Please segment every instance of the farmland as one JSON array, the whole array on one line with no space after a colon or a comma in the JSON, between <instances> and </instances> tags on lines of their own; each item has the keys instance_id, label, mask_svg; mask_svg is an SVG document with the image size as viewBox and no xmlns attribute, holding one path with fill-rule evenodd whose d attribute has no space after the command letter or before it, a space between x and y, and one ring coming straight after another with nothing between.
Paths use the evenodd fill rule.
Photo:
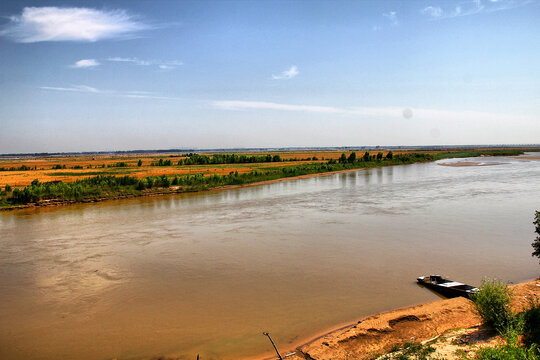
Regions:
<instances>
[{"instance_id":1,"label":"farmland","mask_svg":"<svg viewBox=\"0 0 540 360\"><path fill-rule=\"evenodd\" d=\"M520 155L524 149L493 149L457 150L451 151L402 151L394 153L390 151L365 152L347 151L314 151L251 153L178 154L110 155L21 157L13 159L3 159L0 164L0 204L4 209L30 205L39 206L62 203L98 201L109 199L158 194L201 191L224 186L236 186L301 176L313 176L317 174L366 168L417 163L452 157L462 157L486 155Z\"/></svg>"}]
</instances>

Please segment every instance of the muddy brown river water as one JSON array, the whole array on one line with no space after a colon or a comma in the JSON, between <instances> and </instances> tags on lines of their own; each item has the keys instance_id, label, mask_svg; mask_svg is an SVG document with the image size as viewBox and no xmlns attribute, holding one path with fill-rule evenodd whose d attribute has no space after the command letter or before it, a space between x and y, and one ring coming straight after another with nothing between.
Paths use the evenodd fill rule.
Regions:
<instances>
[{"instance_id":1,"label":"muddy brown river water","mask_svg":"<svg viewBox=\"0 0 540 360\"><path fill-rule=\"evenodd\" d=\"M539 276L538 260L531 257L534 210L540 209L540 159L498 157L443 160L443 163L497 163L493 166L440 166L436 163L389 167L221 191L105 202L96 204L20 210L0 213L0 359L139 359L165 355L188 359L234 359L272 354L272 347L261 332L269 331L281 350L289 349L322 331L357 320L369 314L437 299L433 294L415 285L416 276L435 272L472 284L479 284L483 277L496 277L515 283Z\"/></svg>"}]
</instances>

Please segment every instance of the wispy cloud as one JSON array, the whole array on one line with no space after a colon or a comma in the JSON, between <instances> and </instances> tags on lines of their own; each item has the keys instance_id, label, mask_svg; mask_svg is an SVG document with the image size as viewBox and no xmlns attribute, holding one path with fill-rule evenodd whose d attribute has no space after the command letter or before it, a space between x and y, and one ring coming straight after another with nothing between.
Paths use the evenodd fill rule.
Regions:
<instances>
[{"instance_id":1,"label":"wispy cloud","mask_svg":"<svg viewBox=\"0 0 540 360\"><path fill-rule=\"evenodd\" d=\"M290 79L297 76L299 73L298 69L296 65L292 65L289 69L282 72L281 74L277 75L272 75L272 79L276 80L285 79Z\"/></svg>"},{"instance_id":2,"label":"wispy cloud","mask_svg":"<svg viewBox=\"0 0 540 360\"><path fill-rule=\"evenodd\" d=\"M387 13L383 13L383 16L389 20L393 26L397 26L399 23L396 11L391 11Z\"/></svg>"},{"instance_id":3,"label":"wispy cloud","mask_svg":"<svg viewBox=\"0 0 540 360\"><path fill-rule=\"evenodd\" d=\"M81 59L74 64L69 67L76 68L91 68L99 66L100 64L97 60L93 59Z\"/></svg>"},{"instance_id":4,"label":"wispy cloud","mask_svg":"<svg viewBox=\"0 0 540 360\"><path fill-rule=\"evenodd\" d=\"M433 20L452 18L479 14L507 10L526 5L531 3L531 0L469 0L460 2L453 6L444 8L437 6L428 6L420 10L421 14L428 16Z\"/></svg>"},{"instance_id":5,"label":"wispy cloud","mask_svg":"<svg viewBox=\"0 0 540 360\"><path fill-rule=\"evenodd\" d=\"M66 87L57 87L45 86L39 87L44 90L59 91L75 92L92 93L102 93L103 91L97 89L89 86L83 85L74 85L76 86Z\"/></svg>"},{"instance_id":6,"label":"wispy cloud","mask_svg":"<svg viewBox=\"0 0 540 360\"><path fill-rule=\"evenodd\" d=\"M213 101L210 105L215 108L223 110L235 111L250 110L267 110L318 113L323 114L331 114L347 116L352 116L369 119L376 118L392 118L407 119L407 121L413 121L414 119L433 120L460 121L476 120L495 121L504 121L522 119L531 120L530 117L524 116L474 111L455 111L435 109L429 109L401 107L358 107L346 108L327 106L283 104L279 103L256 101L235 101Z\"/></svg>"},{"instance_id":7,"label":"wispy cloud","mask_svg":"<svg viewBox=\"0 0 540 360\"><path fill-rule=\"evenodd\" d=\"M114 62L118 62L131 63L140 66L156 66L160 69L165 70L170 70L182 65L183 65L183 62L176 60L163 61L161 60L143 60L136 58L112 57L107 59L107 61Z\"/></svg>"},{"instance_id":8,"label":"wispy cloud","mask_svg":"<svg viewBox=\"0 0 540 360\"><path fill-rule=\"evenodd\" d=\"M120 38L136 32L150 28L150 26L140 22L133 16L122 10L100 10L88 8L31 7L25 7L20 15L9 16L9 21L0 32L0 36L7 37L16 42L29 43L48 41L87 41L92 42L105 39Z\"/></svg>"},{"instance_id":9,"label":"wispy cloud","mask_svg":"<svg viewBox=\"0 0 540 360\"><path fill-rule=\"evenodd\" d=\"M94 94L99 94L120 97L127 98L146 99L169 100L183 100L177 97L163 96L159 94L154 93L145 91L123 91L109 90L99 89L85 85L75 85L68 87L63 87L43 86L39 88L47 91L70 92L74 92Z\"/></svg>"}]
</instances>

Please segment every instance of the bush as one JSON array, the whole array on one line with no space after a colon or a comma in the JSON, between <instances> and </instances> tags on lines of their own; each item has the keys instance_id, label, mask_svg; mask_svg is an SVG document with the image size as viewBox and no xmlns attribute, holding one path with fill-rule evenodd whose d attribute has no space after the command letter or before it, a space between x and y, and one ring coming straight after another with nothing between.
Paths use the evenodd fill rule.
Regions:
<instances>
[{"instance_id":1,"label":"bush","mask_svg":"<svg viewBox=\"0 0 540 360\"><path fill-rule=\"evenodd\" d=\"M532 256L536 256L536 257L540 258L540 211L536 211L535 214L535 218L533 222L535 226L535 232L537 235L535 239L532 244L532 246L534 250L532 254Z\"/></svg>"},{"instance_id":2,"label":"bush","mask_svg":"<svg viewBox=\"0 0 540 360\"><path fill-rule=\"evenodd\" d=\"M479 315L487 326L502 334L506 332L513 316L513 315L509 307L510 306L512 294L510 289L502 282L498 280L487 280L483 280L478 292L473 295L472 298L475 312Z\"/></svg>"},{"instance_id":3,"label":"bush","mask_svg":"<svg viewBox=\"0 0 540 360\"><path fill-rule=\"evenodd\" d=\"M7 193L12 191L12 187L8 184L6 184L5 187L5 192Z\"/></svg>"},{"instance_id":4,"label":"bush","mask_svg":"<svg viewBox=\"0 0 540 360\"><path fill-rule=\"evenodd\" d=\"M531 298L529 301L529 308L524 311L522 315L523 317L523 340L525 344L530 345L535 344L540 347L540 301Z\"/></svg>"}]
</instances>

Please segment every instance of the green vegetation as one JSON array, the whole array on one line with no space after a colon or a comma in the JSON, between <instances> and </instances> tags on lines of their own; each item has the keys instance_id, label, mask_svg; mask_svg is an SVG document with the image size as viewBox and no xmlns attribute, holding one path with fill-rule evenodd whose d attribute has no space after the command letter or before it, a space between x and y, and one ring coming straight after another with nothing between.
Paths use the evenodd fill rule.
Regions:
<instances>
[{"instance_id":1,"label":"green vegetation","mask_svg":"<svg viewBox=\"0 0 540 360\"><path fill-rule=\"evenodd\" d=\"M534 250L532 254L532 256L536 256L536 257L540 258L540 211L536 211L535 214L535 218L533 222L534 226L535 224L535 229L536 237L532 244L532 246Z\"/></svg>"},{"instance_id":2,"label":"green vegetation","mask_svg":"<svg viewBox=\"0 0 540 360\"><path fill-rule=\"evenodd\" d=\"M506 331L511 322L513 315L510 309L512 294L507 285L497 280L487 280L483 280L478 292L472 296L475 311L482 319L485 324L492 329L502 334Z\"/></svg>"},{"instance_id":3,"label":"green vegetation","mask_svg":"<svg viewBox=\"0 0 540 360\"><path fill-rule=\"evenodd\" d=\"M474 157L483 155L494 156L515 156L522 155L525 151L530 150L538 151L538 149L488 149L486 150L471 150L467 151L447 152L440 152L434 154L434 159L437 160L449 158L453 158Z\"/></svg>"},{"instance_id":4,"label":"green vegetation","mask_svg":"<svg viewBox=\"0 0 540 360\"><path fill-rule=\"evenodd\" d=\"M522 331L523 337L523 341L526 345L531 346L533 345L540 346L540 302L538 299L530 298L529 301L529 307L525 309L521 315L523 320L523 327Z\"/></svg>"},{"instance_id":5,"label":"green vegetation","mask_svg":"<svg viewBox=\"0 0 540 360\"><path fill-rule=\"evenodd\" d=\"M260 156L251 155L253 156L230 154L216 154L212 156L202 155L194 153L188 153L186 159L182 159L178 161L178 165L196 165L219 164L228 164L251 163L282 162L280 155L274 155L268 154Z\"/></svg>"},{"instance_id":6,"label":"green vegetation","mask_svg":"<svg viewBox=\"0 0 540 360\"><path fill-rule=\"evenodd\" d=\"M479 349L474 359L477 360L539 360L540 356L538 351L536 347L524 347L520 346L517 342L510 342L504 345L500 345L493 347L486 347Z\"/></svg>"},{"instance_id":7,"label":"green vegetation","mask_svg":"<svg viewBox=\"0 0 540 360\"><path fill-rule=\"evenodd\" d=\"M384 356L378 359L382 360L428 360L433 358L430 355L436 350L429 344L424 345L417 343L405 343L402 348L394 349L393 353Z\"/></svg>"},{"instance_id":8,"label":"green vegetation","mask_svg":"<svg viewBox=\"0 0 540 360\"><path fill-rule=\"evenodd\" d=\"M161 191L180 192L198 191L220 186L246 184L289 177L346 170L394 165L399 165L433 161L437 159L460 156L499 155L518 155L522 150L508 150L494 149L452 153L433 154L412 152L393 155L390 151L385 157L381 151L375 155L368 152L364 153L362 157L358 157L354 151L347 156L343 153L338 161L332 159L326 162L307 163L277 167L270 167L263 169L254 169L248 173L231 172L227 175L205 175L201 174L152 177L140 179L128 176L106 176L111 175L127 174L130 170L109 172L75 172L53 173L60 176L98 175L70 183L56 182L42 183L34 183L23 188L16 188L10 193L6 191L0 193L0 206L34 203L44 200L53 199L64 201L89 201L99 198L113 198L126 195L140 195L144 192L157 192ZM285 161L278 155L251 156L232 154L218 154L211 156L191 154L185 159L181 160L183 165L233 163L231 164L280 162ZM160 159L154 165L159 166L172 166L171 160ZM124 168L130 166L125 162L119 162L107 167ZM174 189L164 190L174 185ZM104 163L100 168L106 168Z\"/></svg>"},{"instance_id":9,"label":"green vegetation","mask_svg":"<svg viewBox=\"0 0 540 360\"><path fill-rule=\"evenodd\" d=\"M0 171L25 171L32 170L32 168L25 165L20 165L22 166L15 168L17 167L11 167L7 168L3 167L0 167Z\"/></svg>"},{"instance_id":10,"label":"green vegetation","mask_svg":"<svg viewBox=\"0 0 540 360\"><path fill-rule=\"evenodd\" d=\"M159 161L155 161L150 164L152 166L172 166L172 162L169 158L168 160L159 159Z\"/></svg>"},{"instance_id":11,"label":"green vegetation","mask_svg":"<svg viewBox=\"0 0 540 360\"><path fill-rule=\"evenodd\" d=\"M480 288L480 290L473 299L475 308L482 318L485 324L496 330L503 335L506 340L505 344L490 348L482 348L476 353L475 360L540 360L540 302L536 299L529 299L529 308L524 308L523 312L516 314L509 310L509 306L511 299L511 293L505 284L497 281L485 281ZM519 343L521 338L523 344Z\"/></svg>"},{"instance_id":12,"label":"green vegetation","mask_svg":"<svg viewBox=\"0 0 540 360\"><path fill-rule=\"evenodd\" d=\"M118 162L114 164L110 164L106 166L109 168L123 167L127 167L129 166L128 163L124 162Z\"/></svg>"}]
</instances>

